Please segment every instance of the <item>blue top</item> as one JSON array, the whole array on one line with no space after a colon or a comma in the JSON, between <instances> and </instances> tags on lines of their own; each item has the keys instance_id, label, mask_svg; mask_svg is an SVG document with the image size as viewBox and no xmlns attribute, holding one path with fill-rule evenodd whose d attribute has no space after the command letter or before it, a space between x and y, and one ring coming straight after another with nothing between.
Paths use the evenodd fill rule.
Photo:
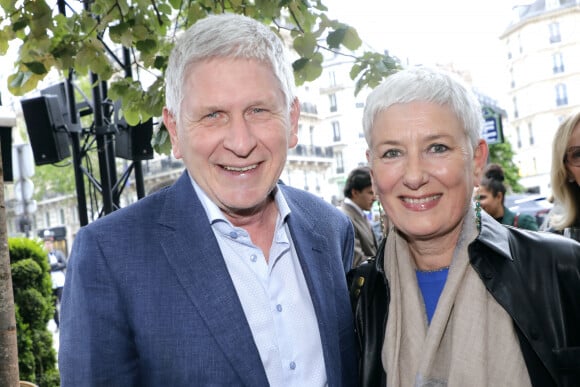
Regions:
<instances>
[{"instance_id":1,"label":"blue top","mask_svg":"<svg viewBox=\"0 0 580 387\"><path fill-rule=\"evenodd\" d=\"M422 294L427 315L428 325L430 323L435 311L438 301L443 289L449 272L449 268L428 272L416 270L417 281Z\"/></svg>"}]
</instances>

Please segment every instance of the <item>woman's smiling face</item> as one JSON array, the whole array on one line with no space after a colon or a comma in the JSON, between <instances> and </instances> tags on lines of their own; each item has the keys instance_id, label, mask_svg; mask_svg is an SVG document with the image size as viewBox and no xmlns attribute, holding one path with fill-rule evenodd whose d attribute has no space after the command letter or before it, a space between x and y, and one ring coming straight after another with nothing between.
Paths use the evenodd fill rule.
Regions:
<instances>
[{"instance_id":1,"label":"woman's smiling face","mask_svg":"<svg viewBox=\"0 0 580 387\"><path fill-rule=\"evenodd\" d=\"M375 190L386 212L397 228L410 239L428 239L454 232L459 232L461 223L470 204L474 185L478 180L486 161L487 147L483 139L473 151L461 122L450 108L433 103L416 101L408 103L393 105L377 114L371 133L370 148L367 155L372 171Z\"/></svg>"}]
</instances>

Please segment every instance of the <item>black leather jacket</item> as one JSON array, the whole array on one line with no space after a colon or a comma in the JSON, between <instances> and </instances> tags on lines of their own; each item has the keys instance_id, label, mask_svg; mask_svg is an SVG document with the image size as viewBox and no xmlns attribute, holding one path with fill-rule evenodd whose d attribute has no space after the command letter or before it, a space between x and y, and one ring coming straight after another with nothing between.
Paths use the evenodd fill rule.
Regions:
<instances>
[{"instance_id":1,"label":"black leather jacket","mask_svg":"<svg viewBox=\"0 0 580 387\"><path fill-rule=\"evenodd\" d=\"M471 243L468 248L470 262L490 293L512 318L529 375L533 386L580 386L580 243L553 234L523 230L501 225L482 211L482 230L478 238ZM360 370L361 386L377 387L386 385L386 376L381 363L381 352L388 313L390 294L383 267L385 241L382 242L376 259L371 259L348 273L349 284L360 353Z\"/></svg>"}]
</instances>

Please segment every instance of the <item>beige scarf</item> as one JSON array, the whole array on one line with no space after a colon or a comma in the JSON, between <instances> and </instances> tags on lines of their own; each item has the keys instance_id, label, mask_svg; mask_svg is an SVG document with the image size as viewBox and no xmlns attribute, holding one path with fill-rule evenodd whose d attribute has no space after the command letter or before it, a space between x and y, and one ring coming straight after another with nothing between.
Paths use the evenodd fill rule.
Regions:
<instances>
[{"instance_id":1,"label":"beige scarf","mask_svg":"<svg viewBox=\"0 0 580 387\"><path fill-rule=\"evenodd\" d=\"M382 350L382 362L387 374L387 386L459 386L480 387L495 386L531 386L530 380L511 318L507 313L493 298L469 263L467 245L478 236L473 211L468 211L444 289L438 302L431 324L427 326L427 318L422 296L418 287L414 264L405 240L396 231L389 234L385 251L384 268L390 285L391 297L385 339Z\"/></svg>"}]
</instances>

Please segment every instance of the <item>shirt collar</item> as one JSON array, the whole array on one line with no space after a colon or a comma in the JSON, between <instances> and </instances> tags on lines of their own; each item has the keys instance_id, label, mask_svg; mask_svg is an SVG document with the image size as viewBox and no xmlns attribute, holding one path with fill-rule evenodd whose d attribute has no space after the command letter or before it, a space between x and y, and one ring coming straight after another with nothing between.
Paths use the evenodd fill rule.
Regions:
<instances>
[{"instance_id":1,"label":"shirt collar","mask_svg":"<svg viewBox=\"0 0 580 387\"><path fill-rule=\"evenodd\" d=\"M358 211L358 212L361 216L366 218L366 216L363 210L353 201L350 198L346 197L344 199L344 203L351 206L352 207Z\"/></svg>"},{"instance_id":2,"label":"shirt collar","mask_svg":"<svg viewBox=\"0 0 580 387\"><path fill-rule=\"evenodd\" d=\"M210 224L212 224L219 220L228 221L223 213L220 209L207 195L191 176L189 174L191 183L203 207ZM274 199L280 215L279 219L285 221L287 217L291 212L287 202L278 184L274 189Z\"/></svg>"}]
</instances>

